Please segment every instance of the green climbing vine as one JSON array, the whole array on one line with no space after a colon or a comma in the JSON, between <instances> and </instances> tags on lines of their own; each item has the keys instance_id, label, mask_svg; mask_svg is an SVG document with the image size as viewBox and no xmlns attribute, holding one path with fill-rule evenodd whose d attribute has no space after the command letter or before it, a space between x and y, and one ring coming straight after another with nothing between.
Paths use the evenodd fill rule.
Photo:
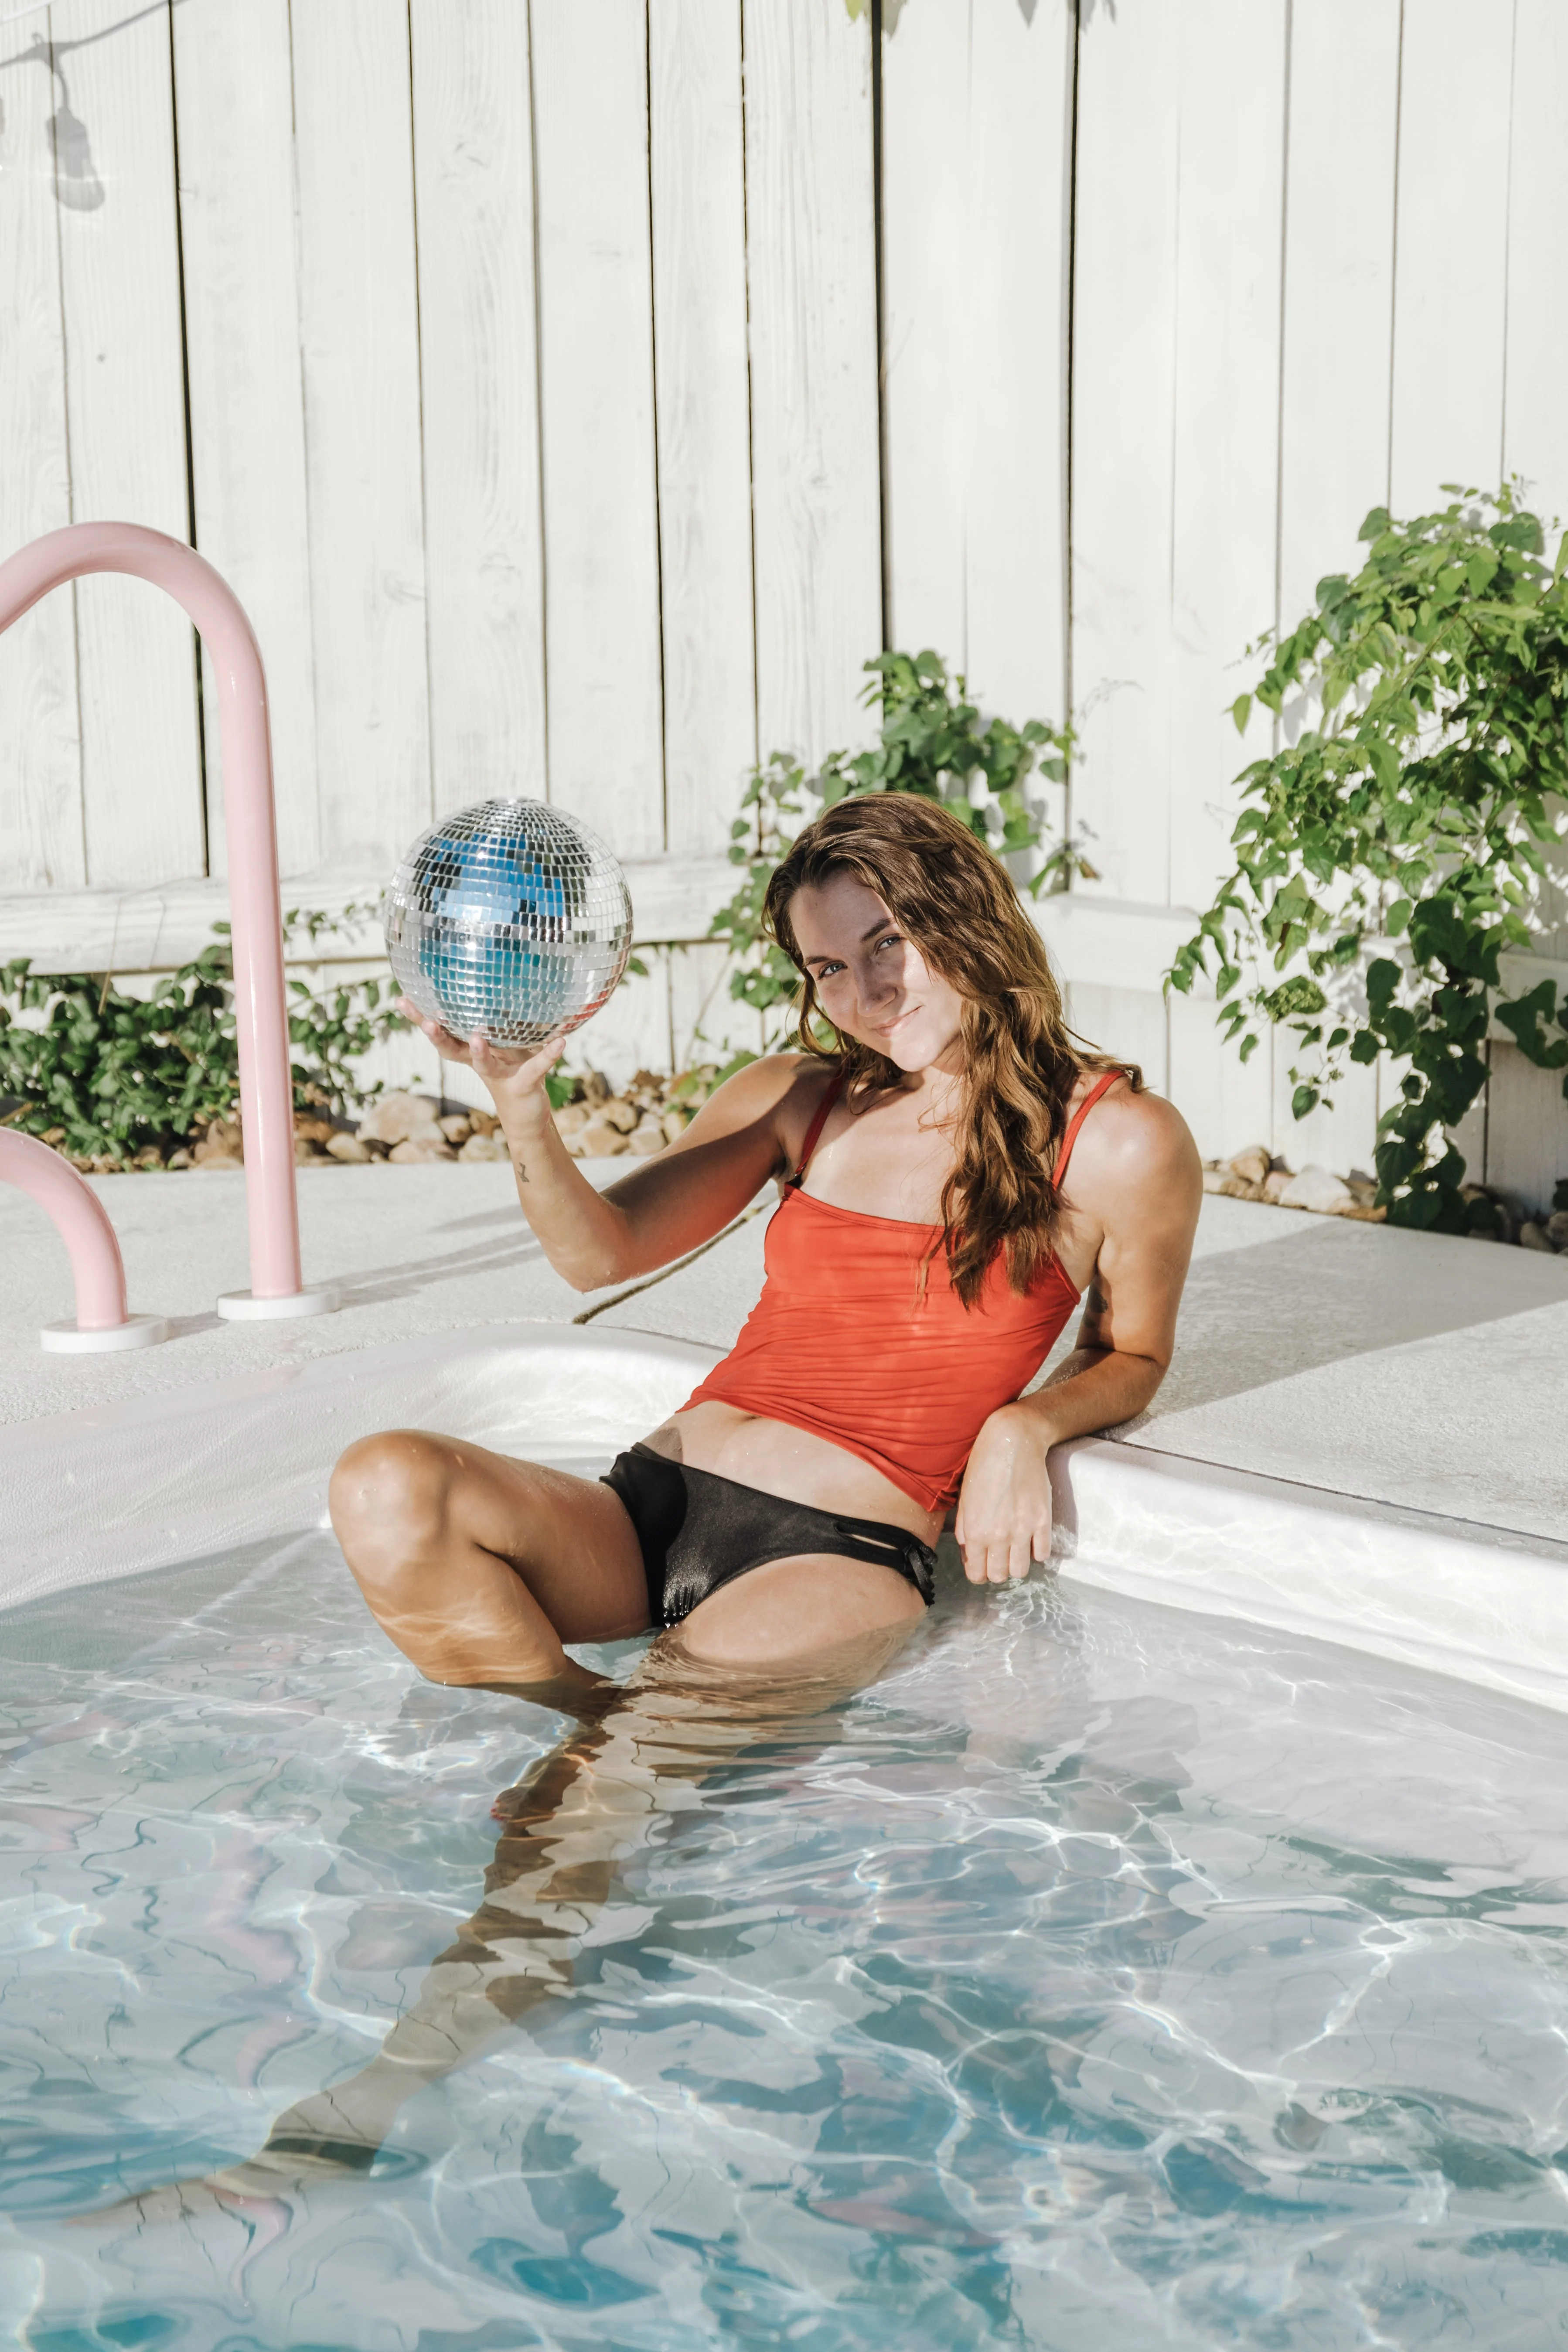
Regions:
<instances>
[{"instance_id":1,"label":"green climbing vine","mask_svg":"<svg viewBox=\"0 0 1568 2352\"><path fill-rule=\"evenodd\" d=\"M9 1104L0 1123L42 1138L75 1160L102 1166L156 1166L217 1119L231 1116L238 1095L238 1066L228 925L217 922L211 945L142 997L118 988L109 973L35 974L25 958L0 967L0 1097ZM394 1009L392 985L371 979L316 989L297 975L289 981L289 1024L296 1108L341 1110L364 1103L379 1087L363 1086L353 1065L373 1046L409 1025ZM313 943L332 918L294 911L286 918L285 937L296 951ZM375 911L353 907L339 920Z\"/></svg>"},{"instance_id":2,"label":"green climbing vine","mask_svg":"<svg viewBox=\"0 0 1568 2352\"><path fill-rule=\"evenodd\" d=\"M1380 1119L1378 1193L1393 1223L1457 1233L1489 1224L1496 1212L1462 1192L1466 1163L1448 1136L1487 1085L1486 1039L1494 1016L1539 1067L1568 1070L1568 1009L1548 978L1515 995L1505 987L1501 956L1531 946L1552 887L1546 853L1563 839L1568 758L1568 537L1549 570L1541 522L1510 483L1493 495L1447 485L1449 505L1404 522L1373 509L1359 531L1368 555L1357 573L1321 580L1313 610L1286 636L1268 635L1248 651L1267 657L1262 677L1233 708L1243 730L1256 699L1280 719L1288 739L1298 718L1320 715L1238 778L1243 805L1233 835L1235 867L1170 969L1166 985L1184 992L1212 974L1220 1025L1244 1058L1258 1045L1261 1021L1288 1024L1300 1041L1292 1108L1300 1118L1331 1097L1347 1062L1368 1065L1384 1052L1405 1065L1397 1099Z\"/></svg>"}]
</instances>

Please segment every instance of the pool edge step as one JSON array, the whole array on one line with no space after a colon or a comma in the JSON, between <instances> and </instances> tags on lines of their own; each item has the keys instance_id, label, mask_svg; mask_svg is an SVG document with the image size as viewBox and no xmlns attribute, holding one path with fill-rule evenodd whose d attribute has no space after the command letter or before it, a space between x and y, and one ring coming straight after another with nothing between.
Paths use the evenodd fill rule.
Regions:
<instances>
[{"instance_id":1,"label":"pool edge step","mask_svg":"<svg viewBox=\"0 0 1568 2352\"><path fill-rule=\"evenodd\" d=\"M1426 1515L1104 1439L1089 1438L1059 1448L1052 1457L1058 1571L1069 1580L1128 1595L1333 1643L1568 1711L1568 1547L1507 1530Z\"/></svg>"}]
</instances>

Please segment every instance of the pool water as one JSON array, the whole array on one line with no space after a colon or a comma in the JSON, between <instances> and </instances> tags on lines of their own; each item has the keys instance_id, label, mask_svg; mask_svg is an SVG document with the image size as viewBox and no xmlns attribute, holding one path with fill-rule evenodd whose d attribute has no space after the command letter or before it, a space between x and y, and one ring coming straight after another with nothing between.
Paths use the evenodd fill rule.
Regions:
<instances>
[{"instance_id":1,"label":"pool water","mask_svg":"<svg viewBox=\"0 0 1568 2352\"><path fill-rule=\"evenodd\" d=\"M552 1761L563 1720L521 1700L422 1685L367 1621L328 1537L143 1576L0 1616L0 2336L39 2351L518 2352L518 2347L1047 2348L1568 2346L1568 1719L1344 1653L1052 1583L973 1595L950 1574L939 1607L877 1687L785 1712L613 1715ZM253 2156L287 2110L304 2156L216 2199L202 2178Z\"/></svg>"}]
</instances>

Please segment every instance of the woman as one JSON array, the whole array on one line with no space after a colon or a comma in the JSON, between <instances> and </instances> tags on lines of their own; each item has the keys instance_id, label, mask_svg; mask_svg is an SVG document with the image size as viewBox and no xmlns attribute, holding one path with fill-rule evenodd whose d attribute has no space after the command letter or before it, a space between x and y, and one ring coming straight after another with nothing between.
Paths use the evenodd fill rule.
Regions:
<instances>
[{"instance_id":1,"label":"woman","mask_svg":"<svg viewBox=\"0 0 1568 2352\"><path fill-rule=\"evenodd\" d=\"M582 1291L648 1274L721 1232L771 1177L783 1179L762 1297L736 1347L672 1418L595 1483L416 1430L385 1433L352 1446L331 1481L331 1518L354 1574L387 1634L433 1681L584 1689L595 1681L563 1648L675 1625L689 1658L731 1669L783 1664L890 1633L931 1604L934 1545L951 1505L966 1574L975 1583L1019 1579L1050 1550L1049 1448L1068 1437L1125 1421L1148 1404L1166 1370L1202 1192L1198 1158L1182 1118L1130 1069L1075 1050L1044 950L999 862L950 813L912 795L847 798L805 828L771 879L765 920L803 976L800 1050L759 1059L718 1088L678 1142L600 1194L558 1138L543 1084L556 1045L522 1058L422 1024L445 1057L468 1060L493 1096L526 1217L556 1270ZM1087 1300L1078 1351L1042 1391L1023 1395L1082 1294Z\"/></svg>"}]
</instances>

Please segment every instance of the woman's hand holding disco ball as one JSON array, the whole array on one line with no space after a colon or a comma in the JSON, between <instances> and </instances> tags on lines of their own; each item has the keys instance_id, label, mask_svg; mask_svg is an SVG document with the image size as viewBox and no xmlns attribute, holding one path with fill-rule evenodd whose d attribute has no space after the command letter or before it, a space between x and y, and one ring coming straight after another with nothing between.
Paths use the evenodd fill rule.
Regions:
<instances>
[{"instance_id":1,"label":"woman's hand holding disco ball","mask_svg":"<svg viewBox=\"0 0 1568 2352\"><path fill-rule=\"evenodd\" d=\"M563 1028L537 1047L521 1049L500 1046L478 1028L464 1040L405 996L397 999L397 1009L423 1033L444 1060L464 1064L473 1069L492 1097L503 1132L510 1143L514 1123L521 1139L534 1139L552 1118L544 1081L562 1054L571 1028Z\"/></svg>"},{"instance_id":2,"label":"woman's hand holding disco ball","mask_svg":"<svg viewBox=\"0 0 1568 2352\"><path fill-rule=\"evenodd\" d=\"M599 1010L618 984L629 958L633 912L624 874L608 847L582 822L538 800L519 797L487 801L442 820L414 842L389 885L384 909L388 952L405 1011L446 1059L468 1064L489 1090L520 1175L525 1172L516 1146L554 1132L544 1081L570 1034Z\"/></svg>"}]
</instances>

